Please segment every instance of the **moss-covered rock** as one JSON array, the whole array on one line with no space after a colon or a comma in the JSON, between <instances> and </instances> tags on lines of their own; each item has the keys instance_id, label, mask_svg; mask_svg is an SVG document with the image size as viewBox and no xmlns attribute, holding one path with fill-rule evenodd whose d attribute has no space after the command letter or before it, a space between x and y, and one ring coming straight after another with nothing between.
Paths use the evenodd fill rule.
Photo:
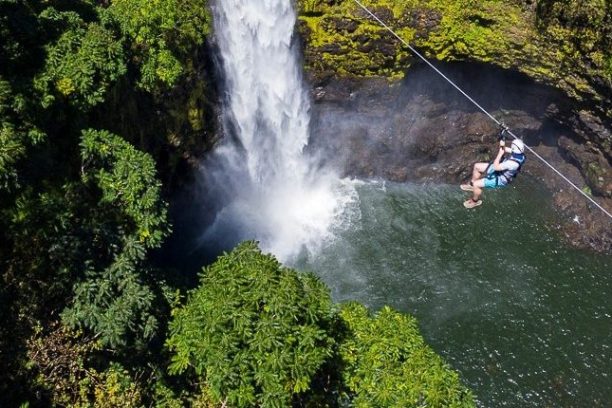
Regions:
<instances>
[{"instance_id":1,"label":"moss-covered rock","mask_svg":"<svg viewBox=\"0 0 612 408\"><path fill-rule=\"evenodd\" d=\"M488 63L525 73L536 80L559 88L579 102L587 104L600 116L612 119L612 50L607 46L611 6L602 0L592 0L580 3L574 2L541 1L536 8L531 1L417 0L363 0L364 4L402 38L420 50L431 60L452 61L469 60ZM305 51L306 67L315 80L332 75L381 76L393 79L401 78L415 59L397 39L369 16L357 3L351 0L322 1L302 0L300 4L302 10L300 28L306 43Z\"/></svg>"},{"instance_id":2,"label":"moss-covered rock","mask_svg":"<svg viewBox=\"0 0 612 408\"><path fill-rule=\"evenodd\" d=\"M407 49L402 48L401 44L389 32L382 28L374 21L369 20L363 10L355 10L353 3L346 2L335 6L326 6L327 12L320 14L307 14L301 16L300 29L307 43L305 50L306 65L311 74L321 77L332 75L346 75L363 77L380 76L396 79L403 78L403 72L411 63L412 57ZM415 36L416 31L402 16L396 17L393 10L384 6L374 6L373 11L382 18L397 26L401 36L409 41Z\"/></svg>"}]
</instances>

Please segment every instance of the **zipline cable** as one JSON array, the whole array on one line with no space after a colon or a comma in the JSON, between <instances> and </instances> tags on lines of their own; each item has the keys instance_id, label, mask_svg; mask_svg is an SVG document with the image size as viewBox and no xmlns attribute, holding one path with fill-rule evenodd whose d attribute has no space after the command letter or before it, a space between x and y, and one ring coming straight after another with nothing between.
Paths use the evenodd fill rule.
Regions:
<instances>
[{"instance_id":1,"label":"zipline cable","mask_svg":"<svg viewBox=\"0 0 612 408\"><path fill-rule=\"evenodd\" d=\"M410 51L424 62L464 96L493 121L498 125L505 129L514 139L521 139L513 133L500 121L491 114L436 67L432 63L401 37L377 16L358 0L353 0L357 4L383 27L387 30L410 50ZM530 147L525 144L525 146L530 152L575 189L588 200L598 208L612 220L612 214L604 208L564 175Z\"/></svg>"}]
</instances>

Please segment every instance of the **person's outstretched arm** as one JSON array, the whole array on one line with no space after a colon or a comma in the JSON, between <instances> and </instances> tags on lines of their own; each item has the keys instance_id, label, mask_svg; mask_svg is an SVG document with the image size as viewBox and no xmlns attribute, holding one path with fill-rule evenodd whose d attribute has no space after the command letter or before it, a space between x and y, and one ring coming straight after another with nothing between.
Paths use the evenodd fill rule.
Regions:
<instances>
[{"instance_id":1,"label":"person's outstretched arm","mask_svg":"<svg viewBox=\"0 0 612 408\"><path fill-rule=\"evenodd\" d=\"M497 155L493 163L493 169L496 171L501 171L505 169L500 165L500 163L502 158L505 152L505 143L502 139L502 141L500 141L500 147Z\"/></svg>"}]
</instances>

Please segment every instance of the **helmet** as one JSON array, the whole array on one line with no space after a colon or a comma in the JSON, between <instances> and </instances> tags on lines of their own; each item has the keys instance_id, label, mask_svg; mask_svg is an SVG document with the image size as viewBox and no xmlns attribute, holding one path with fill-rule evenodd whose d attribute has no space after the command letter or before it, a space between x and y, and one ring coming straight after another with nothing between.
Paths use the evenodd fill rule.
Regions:
<instances>
[{"instance_id":1,"label":"helmet","mask_svg":"<svg viewBox=\"0 0 612 408\"><path fill-rule=\"evenodd\" d=\"M523 154L525 150L525 146L522 140L518 139L516 139L512 141L511 148L512 153L517 154Z\"/></svg>"}]
</instances>

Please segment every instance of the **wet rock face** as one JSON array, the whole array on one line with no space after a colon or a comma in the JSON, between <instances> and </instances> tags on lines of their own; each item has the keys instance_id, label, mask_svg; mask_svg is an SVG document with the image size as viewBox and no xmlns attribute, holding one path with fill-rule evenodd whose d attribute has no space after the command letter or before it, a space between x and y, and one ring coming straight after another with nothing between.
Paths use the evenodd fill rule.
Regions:
<instances>
[{"instance_id":1,"label":"wet rock face","mask_svg":"<svg viewBox=\"0 0 612 408\"><path fill-rule=\"evenodd\" d=\"M591 143L581 144L577 143L567 137L561 137L558 142L559 146L566 155L570 162L576 165L586 179L586 183L594 195L608 198L612 198L612 170L603 153Z\"/></svg>"},{"instance_id":2,"label":"wet rock face","mask_svg":"<svg viewBox=\"0 0 612 408\"><path fill-rule=\"evenodd\" d=\"M474 161L490 161L496 152L499 130L490 119L456 91L425 67L418 66L408 72L404 81L393 85L382 79L356 80L338 79L316 84L313 88L312 149L317 150L326 161L345 175L367 178L381 178L396 181L459 183L469 177ZM535 84L524 76L483 65L471 64L444 65L443 70L488 111L503 121L530 146L581 187L595 195L604 207L612 211L612 167L606 154L593 143L585 144L584 137L601 137L590 130L572 112L572 102L556 89ZM536 158L531 156L524 170L530 177L538 177L554 194L554 207L572 221L560 227L572 244L612 253L612 230L609 219L586 204L586 200L574 191Z\"/></svg>"},{"instance_id":3,"label":"wet rock face","mask_svg":"<svg viewBox=\"0 0 612 408\"><path fill-rule=\"evenodd\" d=\"M480 2L438 1L400 2L389 0L381 0L374 2L365 2L375 14L399 35L432 61L473 61L520 72L539 83L546 84L560 90L565 100L572 99L571 113L557 119L577 134L580 140L589 141L596 145L607 162L612 163L612 91L612 57L610 44L611 8L595 1L571 2L548 2L529 0L508 2L488 1ZM328 0L316 2L297 1L301 10L317 11L300 15L299 33L303 43L305 67L309 74L318 81L345 75L360 78L384 77L396 80L403 78L405 72L420 61L390 33L370 17L368 13L351 1ZM593 169L593 158L580 158L581 153L576 151L572 154L580 163L581 171L595 194L606 195L606 181L602 184L599 178L607 175Z\"/></svg>"},{"instance_id":4,"label":"wet rock face","mask_svg":"<svg viewBox=\"0 0 612 408\"><path fill-rule=\"evenodd\" d=\"M313 94L315 102L313 121L314 143L324 145L330 159L339 165L345 173L365 177L382 177L395 181L437 181L454 182L468 175L471 164L478 160L488 160L496 147L498 132L497 126L485 114L469 103L457 91L434 74L426 66L419 66L409 72L406 79L400 83L390 84L383 80L338 80L316 87ZM531 82L522 76L475 64L448 65L446 71L489 110L526 138L527 143L538 143L541 137L538 132L548 117L547 107L556 112L568 109L556 102L562 98L558 92L544 87L534 90Z\"/></svg>"}]
</instances>

